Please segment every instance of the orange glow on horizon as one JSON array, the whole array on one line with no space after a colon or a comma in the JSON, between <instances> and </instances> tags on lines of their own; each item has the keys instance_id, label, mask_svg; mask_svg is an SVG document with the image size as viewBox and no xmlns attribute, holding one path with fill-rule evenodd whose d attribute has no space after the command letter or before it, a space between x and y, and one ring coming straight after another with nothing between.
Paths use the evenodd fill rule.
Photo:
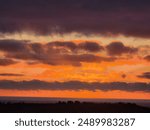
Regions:
<instances>
[{"instance_id":1,"label":"orange glow on horizon","mask_svg":"<svg viewBox=\"0 0 150 130\"><path fill-rule=\"evenodd\" d=\"M13 92L12 94L12 90L0 90L1 95L0 96L8 96L25 97L44 97L61 98L85 98L102 99L150 99L150 95L149 93L137 92L133 92L117 91L118 90L112 91L106 91L108 92L100 91L88 91L84 90L80 91L66 91L68 90L60 91L59 90L57 91L39 90L37 91L25 91L13 90Z\"/></svg>"}]
</instances>

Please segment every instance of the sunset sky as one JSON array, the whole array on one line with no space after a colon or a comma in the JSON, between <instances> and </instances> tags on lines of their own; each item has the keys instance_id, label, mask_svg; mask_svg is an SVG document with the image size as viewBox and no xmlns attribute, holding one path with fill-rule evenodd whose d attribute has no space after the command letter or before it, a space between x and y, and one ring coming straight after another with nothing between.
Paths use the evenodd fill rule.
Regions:
<instances>
[{"instance_id":1,"label":"sunset sky","mask_svg":"<svg viewBox=\"0 0 150 130\"><path fill-rule=\"evenodd\" d=\"M43 97L93 98L106 98L129 99L150 99L150 0L0 0L0 96Z\"/></svg>"}]
</instances>

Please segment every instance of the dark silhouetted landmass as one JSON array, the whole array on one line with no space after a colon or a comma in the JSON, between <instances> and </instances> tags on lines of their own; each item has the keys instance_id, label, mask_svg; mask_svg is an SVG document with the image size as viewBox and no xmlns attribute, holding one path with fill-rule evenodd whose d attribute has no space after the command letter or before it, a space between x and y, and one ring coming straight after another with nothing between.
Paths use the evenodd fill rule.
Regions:
<instances>
[{"instance_id":1,"label":"dark silhouetted landmass","mask_svg":"<svg viewBox=\"0 0 150 130\"><path fill-rule=\"evenodd\" d=\"M72 101L65 102L61 101L57 102L59 103L4 103L0 103L0 112L3 113L3 112L6 113L150 113L150 108L146 107L140 106L134 103L120 103L122 102L116 103L98 103L86 102Z\"/></svg>"}]
</instances>

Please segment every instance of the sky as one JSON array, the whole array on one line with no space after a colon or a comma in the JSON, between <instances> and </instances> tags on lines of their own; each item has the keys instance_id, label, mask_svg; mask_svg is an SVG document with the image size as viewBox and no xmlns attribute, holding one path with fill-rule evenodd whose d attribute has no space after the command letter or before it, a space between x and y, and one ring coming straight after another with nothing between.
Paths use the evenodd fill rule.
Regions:
<instances>
[{"instance_id":1,"label":"sky","mask_svg":"<svg viewBox=\"0 0 150 130\"><path fill-rule=\"evenodd\" d=\"M75 0L0 0L0 81L0 96L42 97L51 97L84 98L137 99L150 99L150 16L150 0Z\"/></svg>"}]
</instances>

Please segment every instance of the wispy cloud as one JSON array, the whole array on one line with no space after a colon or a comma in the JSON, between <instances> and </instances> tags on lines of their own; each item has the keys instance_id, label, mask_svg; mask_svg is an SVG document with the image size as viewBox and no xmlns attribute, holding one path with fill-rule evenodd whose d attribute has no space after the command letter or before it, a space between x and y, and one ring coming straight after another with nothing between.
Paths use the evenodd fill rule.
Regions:
<instances>
[{"instance_id":1,"label":"wispy cloud","mask_svg":"<svg viewBox=\"0 0 150 130\"><path fill-rule=\"evenodd\" d=\"M20 74L12 73L0 73L0 76L24 76L24 74Z\"/></svg>"},{"instance_id":2,"label":"wispy cloud","mask_svg":"<svg viewBox=\"0 0 150 130\"><path fill-rule=\"evenodd\" d=\"M146 72L142 73L143 74L136 76L140 78L150 79L150 72Z\"/></svg>"}]
</instances>

